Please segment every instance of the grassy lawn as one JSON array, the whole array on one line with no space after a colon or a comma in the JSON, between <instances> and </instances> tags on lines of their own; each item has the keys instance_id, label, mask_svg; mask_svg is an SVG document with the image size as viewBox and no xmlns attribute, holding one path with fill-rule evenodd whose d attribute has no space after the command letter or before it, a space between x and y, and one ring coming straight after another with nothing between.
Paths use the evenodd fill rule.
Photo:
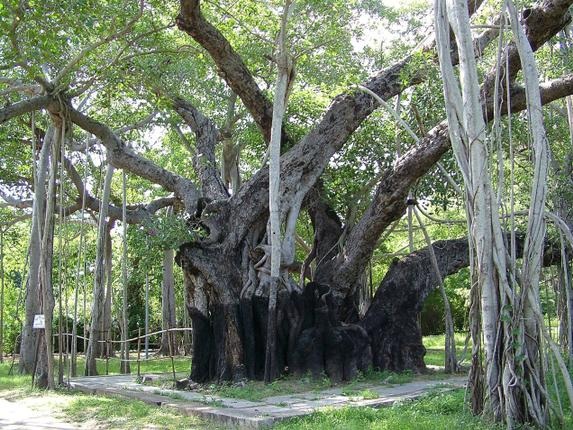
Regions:
<instances>
[{"instance_id":1,"label":"grassy lawn","mask_svg":"<svg viewBox=\"0 0 573 430\"><path fill-rule=\"evenodd\" d=\"M67 421L76 422L94 421L98 423L98 429L102 425L110 429L131 429L136 430L144 428L163 429L218 429L223 428L195 417L184 416L176 413L168 408L162 408L144 403L140 401L121 398L73 394L73 399L60 409L59 417Z\"/></svg>"},{"instance_id":2,"label":"grassy lawn","mask_svg":"<svg viewBox=\"0 0 573 430\"><path fill-rule=\"evenodd\" d=\"M438 430L442 429L485 430L495 430L505 428L502 426L494 425L474 416L464 408L464 390L457 390L453 392L430 394L419 400L406 402L390 407L377 409L371 408L354 408L330 409L312 414L306 417L289 420L279 424L274 428L282 430L317 430L321 429L336 430L363 430L367 429L388 430Z\"/></svg>"},{"instance_id":3,"label":"grassy lawn","mask_svg":"<svg viewBox=\"0 0 573 430\"><path fill-rule=\"evenodd\" d=\"M168 373L172 372L171 361L169 357L154 357L150 354L150 360L140 362L140 374L153 373ZM176 357L174 361L175 370L177 373L181 372L190 373L191 360L190 357ZM107 374L112 375L120 374L120 361L118 357L109 358L107 365ZM96 363L97 365L98 374L102 375L106 375L106 359L97 359ZM84 374L85 361L85 357L82 355L78 357L77 363L78 375ZM130 362L131 374L137 374L137 362ZM138 356L132 353L130 359L135 360ZM56 356L56 368L59 359ZM67 376L67 369L65 373Z\"/></svg>"},{"instance_id":4,"label":"grassy lawn","mask_svg":"<svg viewBox=\"0 0 573 430\"><path fill-rule=\"evenodd\" d=\"M15 366L16 375L9 375L10 362L0 363L0 396L11 401L22 401L27 400L35 405L39 403L49 408L53 416L63 421L75 423L94 422L94 428L103 429L215 429L221 428L209 422L193 417L184 416L166 408L159 408L137 400L89 395L61 389L52 392L31 388L31 376L17 375L17 362ZM150 366L147 371L157 371L157 366ZM42 400L36 402L29 400Z\"/></svg>"},{"instance_id":5,"label":"grassy lawn","mask_svg":"<svg viewBox=\"0 0 573 430\"><path fill-rule=\"evenodd\" d=\"M168 409L155 407L136 400L80 394L61 389L53 393L31 388L30 376L8 375L10 361L0 364L0 396L13 401L36 399L49 405L54 416L62 420L77 423L94 423L94 427L105 429L211 429L224 428L197 418L183 416ZM471 415L464 403L464 390L441 392L436 391L418 400L410 401L381 409L365 408L326 409L308 416L284 421L273 428L282 430L391 429L419 430L432 429L495 430L505 428ZM327 378L314 379L309 376L297 378L288 375L268 385L256 380L239 384L205 385L199 389L206 394L257 401L266 397L304 392L320 391L336 386ZM379 395L369 388L375 385L394 385L406 383L416 379L440 379L444 377L444 373L436 372L425 375L417 375L407 372L399 374L388 372L368 371L349 383L338 384L345 396L372 399ZM154 385L171 388L171 361L167 359L141 362L141 374L160 373L165 374ZM443 365L444 336L428 336L423 339L427 349L426 364ZM190 358L179 358L174 361L178 379L189 374ZM558 392L562 401L566 398L562 379L558 377L558 391L550 382L549 393L555 398ZM565 406L565 422L554 428L573 428L573 418ZM119 360L114 358L109 361L109 374L119 374ZM458 353L462 351L465 338L464 334L456 334ZM98 360L98 370L105 375L105 361ZM78 370L83 373L83 357L78 360ZM132 375L137 373L137 366L132 364Z\"/></svg>"},{"instance_id":6,"label":"grassy lawn","mask_svg":"<svg viewBox=\"0 0 573 430\"><path fill-rule=\"evenodd\" d=\"M7 360L0 364L0 392L6 391L21 390L28 390L32 391L31 386L31 377L28 375L18 375L18 365L17 361L14 365L14 370L13 374L9 374L10 369L11 365L11 361Z\"/></svg>"},{"instance_id":7,"label":"grassy lawn","mask_svg":"<svg viewBox=\"0 0 573 430\"><path fill-rule=\"evenodd\" d=\"M426 354L424 358L426 365L444 366L445 355L444 351L445 343L445 336L443 335L436 335L424 336L423 343L426 348ZM466 333L455 333L456 354L458 361L462 358L466 337ZM471 345L469 345L461 364L464 365L469 365L471 356Z\"/></svg>"}]
</instances>

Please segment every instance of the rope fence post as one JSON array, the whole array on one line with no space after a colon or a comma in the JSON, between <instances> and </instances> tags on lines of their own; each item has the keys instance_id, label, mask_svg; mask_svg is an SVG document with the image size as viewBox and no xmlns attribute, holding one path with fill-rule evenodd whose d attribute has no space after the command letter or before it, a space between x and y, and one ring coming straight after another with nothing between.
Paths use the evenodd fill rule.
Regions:
<instances>
[{"instance_id":1,"label":"rope fence post","mask_svg":"<svg viewBox=\"0 0 573 430\"><path fill-rule=\"evenodd\" d=\"M106 341L105 345L106 351L106 375L109 375L109 360L110 344L109 337L108 339L106 335Z\"/></svg>"},{"instance_id":2,"label":"rope fence post","mask_svg":"<svg viewBox=\"0 0 573 430\"><path fill-rule=\"evenodd\" d=\"M141 344L141 328L138 328L138 334L137 353L137 376L140 377L140 364Z\"/></svg>"}]
</instances>

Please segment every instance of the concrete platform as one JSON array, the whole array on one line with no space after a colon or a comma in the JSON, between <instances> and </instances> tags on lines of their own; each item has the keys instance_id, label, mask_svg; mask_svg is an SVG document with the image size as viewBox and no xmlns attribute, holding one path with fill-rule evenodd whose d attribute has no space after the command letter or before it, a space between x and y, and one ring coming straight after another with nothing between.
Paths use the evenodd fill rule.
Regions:
<instances>
[{"instance_id":1,"label":"concrete platform","mask_svg":"<svg viewBox=\"0 0 573 430\"><path fill-rule=\"evenodd\" d=\"M196 416L213 421L228 428L260 429L269 427L281 420L310 414L323 408L359 407L363 406L376 407L388 406L400 401L417 398L432 390L448 390L465 386L467 376L455 376L438 380L421 380L393 386L364 384L366 388L379 396L374 399L364 399L357 397L342 395L343 387L320 391L268 397L256 402L246 400L207 395L194 391L182 391L142 385L135 381L136 377L131 375L120 375L118 376L102 376L73 378L70 382L72 388L86 393L121 396L140 400L150 404L174 409L185 415Z\"/></svg>"}]
</instances>

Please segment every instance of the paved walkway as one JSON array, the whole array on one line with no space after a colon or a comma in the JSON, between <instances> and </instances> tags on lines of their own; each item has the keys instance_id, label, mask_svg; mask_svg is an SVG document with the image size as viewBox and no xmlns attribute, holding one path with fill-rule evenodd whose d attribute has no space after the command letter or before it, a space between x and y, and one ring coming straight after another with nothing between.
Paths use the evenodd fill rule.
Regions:
<instances>
[{"instance_id":1,"label":"paved walkway","mask_svg":"<svg viewBox=\"0 0 573 430\"><path fill-rule=\"evenodd\" d=\"M325 407L365 406L378 407L389 405L402 400L417 398L431 390L440 389L445 390L465 386L467 376L456 376L440 380L421 380L394 386L383 385L379 386L369 385L364 387L378 395L375 399L365 399L342 395L343 387L319 391L269 397L257 402L207 395L198 392L173 390L137 384L133 375L120 375L73 378L70 383L73 388L84 392L107 395L118 395L137 399L160 406L173 408L184 414L197 416L215 421L227 427L251 428L256 429L267 427L281 420L309 414Z\"/></svg>"},{"instance_id":2,"label":"paved walkway","mask_svg":"<svg viewBox=\"0 0 573 430\"><path fill-rule=\"evenodd\" d=\"M48 412L39 411L30 408L17 402L10 401L0 398L0 429L5 430L38 430L59 429L57 430L78 429L77 425L74 425L57 420Z\"/></svg>"}]
</instances>

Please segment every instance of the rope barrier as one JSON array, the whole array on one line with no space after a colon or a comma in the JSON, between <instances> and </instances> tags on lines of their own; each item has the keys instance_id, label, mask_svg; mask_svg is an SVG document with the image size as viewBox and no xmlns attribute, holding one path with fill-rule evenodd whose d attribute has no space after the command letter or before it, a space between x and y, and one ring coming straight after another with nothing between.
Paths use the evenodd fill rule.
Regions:
<instances>
[{"instance_id":1,"label":"rope barrier","mask_svg":"<svg viewBox=\"0 0 573 430\"><path fill-rule=\"evenodd\" d=\"M121 341L103 340L98 340L97 343L103 343L107 345L114 343L118 344L131 342L137 340L138 342L137 359L130 359L120 358L119 362L134 362L138 364L138 375L140 375L140 371L139 364L142 362L156 360L171 360L174 381L176 376L173 358L174 358L173 352L170 350L169 356L141 357L141 344L140 340L152 336L163 333L193 331L193 328L170 328L172 329L161 330L139 336ZM108 372L109 350L106 357L95 357L95 360L106 360L106 375ZM89 338L84 336L76 335L77 338L89 341ZM73 336L73 333L61 333L62 336ZM54 333L53 338L60 336L60 333Z\"/></svg>"},{"instance_id":2,"label":"rope barrier","mask_svg":"<svg viewBox=\"0 0 573 430\"><path fill-rule=\"evenodd\" d=\"M155 335L173 331L193 331L193 328L173 328L171 329L161 330L124 340L98 340L97 343L116 343L118 344L130 342L140 339L153 336ZM77 338L89 341L89 338L84 336L76 335ZM72 333L62 333L62 336L72 336ZM59 334L54 332L53 337L59 336Z\"/></svg>"}]
</instances>

